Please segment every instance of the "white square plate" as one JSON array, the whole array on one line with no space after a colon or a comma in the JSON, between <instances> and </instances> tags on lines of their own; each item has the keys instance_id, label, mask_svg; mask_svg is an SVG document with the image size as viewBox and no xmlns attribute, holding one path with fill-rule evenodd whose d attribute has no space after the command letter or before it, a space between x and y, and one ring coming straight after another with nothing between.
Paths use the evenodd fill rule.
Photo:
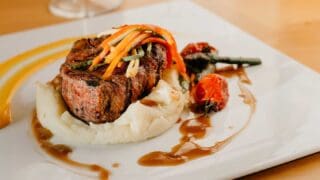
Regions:
<instances>
[{"instance_id":1,"label":"white square plate","mask_svg":"<svg viewBox=\"0 0 320 180\"><path fill-rule=\"evenodd\" d=\"M97 33L121 24L143 23L156 24L170 30L175 36L180 49L189 42L208 41L220 50L221 55L259 57L263 60L263 65L246 69L253 83L249 88L255 95L257 99L257 109L251 122L245 130L230 143L216 154L192 161L177 167L140 167L136 162L139 157L145 153L155 150L167 150L179 140L178 124L159 137L144 142L119 145L110 145L102 147L84 147L77 149L72 158L84 162L101 164L112 171L111 179L225 179L238 177L289 161L316 152L320 150L320 133L319 129L320 125L320 75L266 45L215 15L189 1L174 1L169 3L159 4L128 11L101 16L24 32L12 34L0 37L0 62L32 48L54 41L65 38ZM30 77L16 93L12 100L13 123L0 131L0 177L6 179L87 179L87 176L83 176L51 163L41 152L37 146L30 130L31 115L35 105L35 81L46 82L55 76L63 59L60 60L44 68ZM214 116L216 121L222 121L228 117L237 117L235 113L243 113L231 104L223 111ZM20 67L38 58L38 56L27 59L3 76L0 80L1 84ZM111 168L112 162L120 162L120 167L116 169ZM70 43L63 47L71 47Z\"/></svg>"}]
</instances>

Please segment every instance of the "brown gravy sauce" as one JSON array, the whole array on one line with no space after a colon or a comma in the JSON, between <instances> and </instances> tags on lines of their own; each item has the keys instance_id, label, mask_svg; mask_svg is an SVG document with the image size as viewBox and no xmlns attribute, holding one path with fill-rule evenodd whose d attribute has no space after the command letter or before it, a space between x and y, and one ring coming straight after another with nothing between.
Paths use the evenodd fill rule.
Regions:
<instances>
[{"instance_id":1,"label":"brown gravy sauce","mask_svg":"<svg viewBox=\"0 0 320 180\"><path fill-rule=\"evenodd\" d=\"M148 153L140 158L138 161L139 164L143 166L173 166L182 164L195 159L210 155L218 151L225 145L228 143L244 129L246 128L250 121L252 116L255 111L256 101L254 95L241 83L251 84L251 82L242 66L235 69L233 66L228 67L221 69L219 69L217 73L223 76L230 78L236 76L239 78L238 85L241 91L240 96L243 100L244 104L248 105L250 108L250 114L248 119L243 127L232 135L225 139L217 142L213 146L204 147L194 142L194 140L204 138L206 134L207 130L211 125L210 119L206 116L202 115L194 119L184 120L180 126L180 132L182 136L179 143L171 148L171 151L167 152L161 151L156 151Z\"/></svg>"},{"instance_id":2,"label":"brown gravy sauce","mask_svg":"<svg viewBox=\"0 0 320 180\"><path fill-rule=\"evenodd\" d=\"M147 106L154 107L158 105L158 103L156 101L148 99L143 99L139 101L141 102L140 103Z\"/></svg>"},{"instance_id":3,"label":"brown gravy sauce","mask_svg":"<svg viewBox=\"0 0 320 180\"><path fill-rule=\"evenodd\" d=\"M208 116L202 115L195 118L182 121L181 119L176 122L178 123L182 122L179 129L181 135L180 141L177 145L173 146L169 152L159 151L151 152L141 157L138 161L139 164L143 166L174 166L182 164L192 160L213 154L222 148L244 129L248 125L256 107L256 101L254 96L242 83L251 84L250 80L242 67L236 68L230 66L218 70L217 73L223 76L230 78L236 76L239 78L238 86L239 86L241 92L239 96L243 99L243 103L250 107L250 115L244 126L238 131L229 137L210 146L205 147L196 143L195 140L200 139L205 137L208 129L212 126ZM98 173L101 180L108 179L110 173L107 169L95 164L84 164L70 159L68 155L72 152L72 148L62 144L53 144L49 141L52 137L52 133L41 125L38 120L35 112L32 122L32 127L36 138L42 149L51 156L70 165L82 168ZM141 101L141 103L148 106L155 106L159 104L151 100L145 99ZM120 164L118 163L113 163L112 168L118 168Z\"/></svg>"},{"instance_id":4,"label":"brown gravy sauce","mask_svg":"<svg viewBox=\"0 0 320 180\"><path fill-rule=\"evenodd\" d=\"M238 77L240 82L247 84L251 84L251 81L248 76L245 70L242 66L236 66L230 65L222 68L216 69L215 73L219 74L227 78Z\"/></svg>"},{"instance_id":5,"label":"brown gravy sauce","mask_svg":"<svg viewBox=\"0 0 320 180\"><path fill-rule=\"evenodd\" d=\"M69 158L69 154L73 152L72 148L66 145L60 144L54 144L50 142L51 137L52 138L53 134L47 129L41 125L37 118L36 112L34 112L32 122L32 129L35 137L38 143L43 150L49 155L54 158L72 166L85 169L94 172L98 173L99 175L100 180L107 180L109 177L110 172L106 169L98 165L94 164L87 164L79 162L76 161Z\"/></svg>"},{"instance_id":6,"label":"brown gravy sauce","mask_svg":"<svg viewBox=\"0 0 320 180\"><path fill-rule=\"evenodd\" d=\"M178 124L183 120L180 118L175 122Z\"/></svg>"},{"instance_id":7,"label":"brown gravy sauce","mask_svg":"<svg viewBox=\"0 0 320 180\"><path fill-rule=\"evenodd\" d=\"M115 168L119 168L120 166L120 164L116 162L112 164L112 167Z\"/></svg>"},{"instance_id":8,"label":"brown gravy sauce","mask_svg":"<svg viewBox=\"0 0 320 180\"><path fill-rule=\"evenodd\" d=\"M210 119L206 116L203 115L196 118L185 120L181 124L179 129L181 134L183 135L181 139L183 141L192 138L199 139L203 138L206 134L207 128L211 127L211 123Z\"/></svg>"}]
</instances>

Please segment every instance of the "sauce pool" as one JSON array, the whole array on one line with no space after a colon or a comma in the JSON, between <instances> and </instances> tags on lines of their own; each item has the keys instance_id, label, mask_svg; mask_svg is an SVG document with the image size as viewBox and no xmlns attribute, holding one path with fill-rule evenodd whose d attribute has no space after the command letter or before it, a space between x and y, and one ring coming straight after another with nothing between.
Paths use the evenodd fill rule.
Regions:
<instances>
[{"instance_id":1,"label":"sauce pool","mask_svg":"<svg viewBox=\"0 0 320 180\"><path fill-rule=\"evenodd\" d=\"M99 176L100 180L107 180L110 174L108 170L96 164L87 164L78 162L73 160L69 158L69 154L73 152L72 148L66 145L62 144L54 144L50 142L51 137L52 138L53 134L47 129L42 126L38 120L37 117L36 113L34 111L32 122L32 129L36 139L42 149L49 155L54 158L72 166L85 169L99 174Z\"/></svg>"}]
</instances>

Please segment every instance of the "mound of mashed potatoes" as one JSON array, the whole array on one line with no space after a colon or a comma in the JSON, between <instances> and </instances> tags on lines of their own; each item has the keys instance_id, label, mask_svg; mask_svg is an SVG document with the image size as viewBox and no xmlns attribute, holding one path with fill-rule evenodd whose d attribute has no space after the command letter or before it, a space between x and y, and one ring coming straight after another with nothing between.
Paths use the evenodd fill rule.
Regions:
<instances>
[{"instance_id":1,"label":"mound of mashed potatoes","mask_svg":"<svg viewBox=\"0 0 320 180\"><path fill-rule=\"evenodd\" d=\"M157 106L150 106L143 104L139 101L133 102L120 117L112 123L97 124L91 123L88 125L84 123L69 113L59 92L58 92L49 84L37 83L36 104L37 116L41 124L50 130L53 134L64 142L72 145L91 144L110 144L134 142L145 140L159 135L174 125L180 116L184 106L187 94L183 94L178 79L178 73L172 69L170 70L166 70L163 77L149 95L143 98L156 102Z\"/></svg>"}]
</instances>

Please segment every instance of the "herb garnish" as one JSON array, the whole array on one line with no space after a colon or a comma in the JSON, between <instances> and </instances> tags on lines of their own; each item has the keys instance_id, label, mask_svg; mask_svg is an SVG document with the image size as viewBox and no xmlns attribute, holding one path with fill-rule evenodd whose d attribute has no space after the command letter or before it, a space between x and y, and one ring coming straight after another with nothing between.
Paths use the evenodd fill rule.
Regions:
<instances>
[{"instance_id":1,"label":"herb garnish","mask_svg":"<svg viewBox=\"0 0 320 180\"><path fill-rule=\"evenodd\" d=\"M89 66L91 65L93 60L86 60L88 61L83 61L79 63L76 64L72 64L71 67L72 69L79 70L84 70Z\"/></svg>"}]
</instances>

